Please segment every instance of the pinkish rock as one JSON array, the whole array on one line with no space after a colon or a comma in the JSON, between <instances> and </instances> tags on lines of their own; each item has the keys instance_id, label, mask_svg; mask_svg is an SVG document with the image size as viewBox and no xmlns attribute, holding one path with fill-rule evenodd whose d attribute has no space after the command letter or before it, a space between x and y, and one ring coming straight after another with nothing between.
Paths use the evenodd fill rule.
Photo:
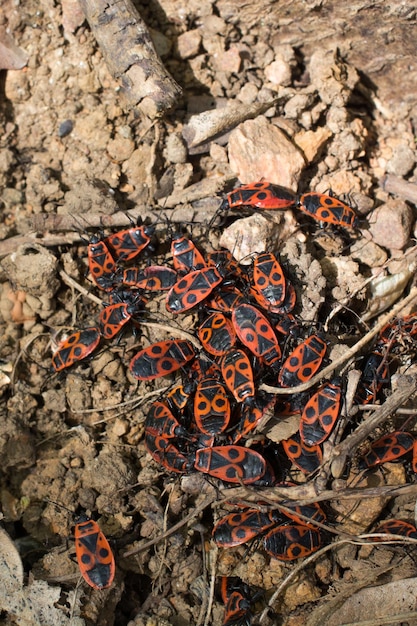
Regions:
<instances>
[{"instance_id":1,"label":"pinkish rock","mask_svg":"<svg viewBox=\"0 0 417 626\"><path fill-rule=\"evenodd\" d=\"M305 165L305 160L300 150L291 142L283 131L271 123L263 116L258 116L257 119L245 121L232 131L229 140L228 150L230 166L242 183L248 183L262 179L296 190L301 173Z\"/></svg>"},{"instance_id":2,"label":"pinkish rock","mask_svg":"<svg viewBox=\"0 0 417 626\"><path fill-rule=\"evenodd\" d=\"M267 250L270 252L277 252L283 244L297 229L298 225L292 211L274 211L273 217L271 211L271 219L267 219L260 214L256 213L248 217L237 220L224 230L219 241L219 245L229 250L238 261L244 264L250 264L252 255Z\"/></svg>"},{"instance_id":3,"label":"pinkish rock","mask_svg":"<svg viewBox=\"0 0 417 626\"><path fill-rule=\"evenodd\" d=\"M232 46L226 51L218 52L213 55L213 64L217 71L224 72L228 74L234 73L238 73L240 70L242 61L240 49L236 46Z\"/></svg>"},{"instance_id":4,"label":"pinkish rock","mask_svg":"<svg viewBox=\"0 0 417 626\"><path fill-rule=\"evenodd\" d=\"M291 84L292 74L290 64L282 58L278 58L265 68L265 75L268 80L273 84L279 86L287 86Z\"/></svg>"},{"instance_id":5,"label":"pinkish rock","mask_svg":"<svg viewBox=\"0 0 417 626\"><path fill-rule=\"evenodd\" d=\"M199 52L202 39L201 33L199 29L195 29L183 33L179 36L177 40L176 47L178 55L181 59L187 59L196 56Z\"/></svg>"},{"instance_id":6,"label":"pinkish rock","mask_svg":"<svg viewBox=\"0 0 417 626\"><path fill-rule=\"evenodd\" d=\"M389 200L388 202L380 206L371 213L368 219L370 225L369 230L375 243L382 246L387 249L401 250L407 245L414 220L412 210L406 203L401 200Z\"/></svg>"}]
</instances>

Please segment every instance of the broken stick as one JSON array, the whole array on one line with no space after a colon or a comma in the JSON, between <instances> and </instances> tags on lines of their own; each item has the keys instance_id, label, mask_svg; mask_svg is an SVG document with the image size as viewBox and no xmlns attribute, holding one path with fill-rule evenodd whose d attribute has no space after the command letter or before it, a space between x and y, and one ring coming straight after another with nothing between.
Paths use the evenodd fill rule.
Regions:
<instances>
[{"instance_id":1,"label":"broken stick","mask_svg":"<svg viewBox=\"0 0 417 626\"><path fill-rule=\"evenodd\" d=\"M130 107L138 107L144 114L153 119L161 116L175 105L181 94L181 88L167 72L153 45L149 32L140 15L130 0L79 0L87 20L100 48L107 65L113 77L121 82L123 92Z\"/></svg>"}]
</instances>

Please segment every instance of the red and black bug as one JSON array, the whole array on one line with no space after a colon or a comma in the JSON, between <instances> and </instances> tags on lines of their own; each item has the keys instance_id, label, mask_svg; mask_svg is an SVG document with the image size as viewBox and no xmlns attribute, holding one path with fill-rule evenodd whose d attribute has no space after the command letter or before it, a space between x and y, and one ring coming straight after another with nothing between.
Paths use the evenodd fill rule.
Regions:
<instances>
[{"instance_id":1,"label":"red and black bug","mask_svg":"<svg viewBox=\"0 0 417 626\"><path fill-rule=\"evenodd\" d=\"M291 335L292 336L296 336L298 332L299 328L298 322L294 316L290 313L283 316L275 326L275 330L281 334L285 336Z\"/></svg>"},{"instance_id":2,"label":"red and black bug","mask_svg":"<svg viewBox=\"0 0 417 626\"><path fill-rule=\"evenodd\" d=\"M266 310L273 312L284 303L286 292L286 280L281 266L274 254L265 252L257 256L254 261L253 268L253 294L259 305Z\"/></svg>"},{"instance_id":3,"label":"red and black bug","mask_svg":"<svg viewBox=\"0 0 417 626\"><path fill-rule=\"evenodd\" d=\"M358 219L353 209L343 202L331 196L314 192L310 192L301 195L297 204L298 208L304 213L318 221L351 228L356 228L358 225Z\"/></svg>"},{"instance_id":4,"label":"red and black bug","mask_svg":"<svg viewBox=\"0 0 417 626\"><path fill-rule=\"evenodd\" d=\"M194 399L194 416L197 426L202 433L210 435L218 435L226 429L229 423L231 414L231 406L224 386L215 378L206 378L197 384Z\"/></svg>"},{"instance_id":5,"label":"red and black bug","mask_svg":"<svg viewBox=\"0 0 417 626\"><path fill-rule=\"evenodd\" d=\"M333 428L339 415L342 395L340 385L329 382L325 382L318 390L308 401L305 406L302 413L299 430L301 439L307 446L311 446L321 443L327 439Z\"/></svg>"},{"instance_id":6,"label":"red and black bug","mask_svg":"<svg viewBox=\"0 0 417 626\"><path fill-rule=\"evenodd\" d=\"M222 356L231 348L236 344L236 333L230 320L228 320L222 312L218 311L213 313L206 317L198 329L198 336L205 350L211 354L217 356Z\"/></svg>"},{"instance_id":7,"label":"red and black bug","mask_svg":"<svg viewBox=\"0 0 417 626\"><path fill-rule=\"evenodd\" d=\"M415 526L411 523L396 519L390 519L378 525L376 529L372 532L379 533L385 533L397 535L404 537L409 537L417 540L417 530ZM374 538L373 541L384 541L384 538Z\"/></svg>"},{"instance_id":8,"label":"red and black bug","mask_svg":"<svg viewBox=\"0 0 417 626\"><path fill-rule=\"evenodd\" d=\"M283 516L276 511L262 512L257 509L247 508L246 510L228 514L219 520L215 525L213 529L213 539L217 546L224 548L228 548L238 546L250 541L259 535L270 529L275 524L283 522Z\"/></svg>"},{"instance_id":9,"label":"red and black bug","mask_svg":"<svg viewBox=\"0 0 417 626\"><path fill-rule=\"evenodd\" d=\"M177 384L171 389L167 392L166 396L166 400L168 404L172 409L181 412L186 407L195 384L191 382Z\"/></svg>"},{"instance_id":10,"label":"red and black bug","mask_svg":"<svg viewBox=\"0 0 417 626\"><path fill-rule=\"evenodd\" d=\"M225 614L222 626L249 626L252 622L252 615L250 611L251 606L255 600L257 594L252 594L250 587L237 577L225 577L221 577L220 586L221 597L225 606Z\"/></svg>"},{"instance_id":11,"label":"red and black bug","mask_svg":"<svg viewBox=\"0 0 417 626\"><path fill-rule=\"evenodd\" d=\"M217 267L221 267L228 276L234 279L244 278L245 274L242 268L229 250L223 249L207 253L206 257L207 265Z\"/></svg>"},{"instance_id":12,"label":"red and black bug","mask_svg":"<svg viewBox=\"0 0 417 626\"><path fill-rule=\"evenodd\" d=\"M98 326L101 335L106 339L111 339L120 332L125 325L131 320L135 320L142 310L145 302L142 298L140 293L136 292L132 292L114 291L111 296L111 304L102 309L99 315Z\"/></svg>"},{"instance_id":13,"label":"red and black bug","mask_svg":"<svg viewBox=\"0 0 417 626\"><path fill-rule=\"evenodd\" d=\"M114 276L117 270L117 265L109 249L103 240L100 235L93 235L89 241L87 252L89 271L94 282L99 288L105 291L111 291L114 286Z\"/></svg>"},{"instance_id":14,"label":"red and black bug","mask_svg":"<svg viewBox=\"0 0 417 626\"><path fill-rule=\"evenodd\" d=\"M291 313L295 307L297 302L297 295L295 289L291 283L287 279L286 284L286 291L284 300L280 306L274 307L273 312L282 315L287 315Z\"/></svg>"},{"instance_id":15,"label":"red and black bug","mask_svg":"<svg viewBox=\"0 0 417 626\"><path fill-rule=\"evenodd\" d=\"M415 439L412 434L402 431L397 431L383 436L372 443L370 449L359 461L359 469L363 470L374 467L380 464L393 461L403 456L413 450Z\"/></svg>"},{"instance_id":16,"label":"red and black bug","mask_svg":"<svg viewBox=\"0 0 417 626\"><path fill-rule=\"evenodd\" d=\"M164 436L157 435L149 429L145 429L145 446L152 458L166 469L173 472L180 473L188 473L192 467L192 464L188 458L168 439Z\"/></svg>"},{"instance_id":17,"label":"red and black bug","mask_svg":"<svg viewBox=\"0 0 417 626\"><path fill-rule=\"evenodd\" d=\"M84 513L76 515L69 509L65 506L57 502L47 500L50 504L66 510L70 512L74 519L74 524L75 554L80 573L89 586L97 590L101 590L110 587L114 579L115 573L115 560L108 541L99 526L97 522L93 520Z\"/></svg>"},{"instance_id":18,"label":"red and black bug","mask_svg":"<svg viewBox=\"0 0 417 626\"><path fill-rule=\"evenodd\" d=\"M202 255L191 240L182 234L175 234L172 238L171 247L171 251L173 258L174 267L177 272L188 273L192 271L202 269L208 267Z\"/></svg>"},{"instance_id":19,"label":"red and black bug","mask_svg":"<svg viewBox=\"0 0 417 626\"><path fill-rule=\"evenodd\" d=\"M281 442L285 452L288 457L293 464L306 474L309 474L317 470L320 466L322 462L322 451L319 445L307 446L301 441L299 433L296 433L290 438Z\"/></svg>"},{"instance_id":20,"label":"red and black bug","mask_svg":"<svg viewBox=\"0 0 417 626\"><path fill-rule=\"evenodd\" d=\"M235 444L250 433L253 432L266 414L274 405L276 401L276 397L277 396L260 391L255 396L253 403L242 405L240 420L232 437L232 443Z\"/></svg>"},{"instance_id":21,"label":"red and black bug","mask_svg":"<svg viewBox=\"0 0 417 626\"><path fill-rule=\"evenodd\" d=\"M52 356L52 365L54 370L58 372L89 356L99 345L101 338L99 327L89 327L82 330L75 331L60 343L57 349Z\"/></svg>"},{"instance_id":22,"label":"red and black bug","mask_svg":"<svg viewBox=\"0 0 417 626\"><path fill-rule=\"evenodd\" d=\"M145 420L145 428L148 433L166 438L182 437L187 436L187 431L178 421L173 414L168 406L163 401L154 401L150 407Z\"/></svg>"},{"instance_id":23,"label":"red and black bug","mask_svg":"<svg viewBox=\"0 0 417 626\"><path fill-rule=\"evenodd\" d=\"M84 579L89 585L95 589L100 590L110 587L114 579L115 571L115 560L108 541L97 523L89 518L85 515L81 515L77 518L74 530L76 557L80 571Z\"/></svg>"},{"instance_id":24,"label":"red and black bug","mask_svg":"<svg viewBox=\"0 0 417 626\"><path fill-rule=\"evenodd\" d=\"M271 210L280 210L295 206L296 200L296 194L284 187L265 181L260 181L253 183L244 185L230 192L223 201L220 207L221 210L233 209L242 206L246 206L260 209Z\"/></svg>"},{"instance_id":25,"label":"red and black bug","mask_svg":"<svg viewBox=\"0 0 417 626\"><path fill-rule=\"evenodd\" d=\"M192 308L204 300L213 290L218 285L223 281L223 276L216 267L207 267L206 268L195 270L186 275L171 288L167 295L166 307L169 312L176 314L183 312Z\"/></svg>"},{"instance_id":26,"label":"red and black bug","mask_svg":"<svg viewBox=\"0 0 417 626\"><path fill-rule=\"evenodd\" d=\"M216 291L214 295L207 303L207 307L223 312L230 312L240 304L244 303L245 299L241 291L236 286L228 285Z\"/></svg>"},{"instance_id":27,"label":"red and black bug","mask_svg":"<svg viewBox=\"0 0 417 626\"><path fill-rule=\"evenodd\" d=\"M129 368L135 378L139 380L151 380L172 373L180 368L195 357L195 351L190 341L177 339L161 341L150 345L137 353L130 362Z\"/></svg>"},{"instance_id":28,"label":"red and black bug","mask_svg":"<svg viewBox=\"0 0 417 626\"><path fill-rule=\"evenodd\" d=\"M282 502L285 507L285 510L281 509L280 511L282 515L290 519L297 524L305 525L309 527L317 527L314 522L324 523L326 520L326 516L320 505L316 502L305 505L296 505L291 500ZM280 483L280 488L290 487L294 486L294 483L284 482L286 483Z\"/></svg>"},{"instance_id":29,"label":"red and black bug","mask_svg":"<svg viewBox=\"0 0 417 626\"><path fill-rule=\"evenodd\" d=\"M278 382L284 387L293 387L310 380L319 369L325 355L327 349L327 345L324 339L317 335L312 335L306 339L299 345L295 349L287 358L278 376Z\"/></svg>"},{"instance_id":30,"label":"red and black bug","mask_svg":"<svg viewBox=\"0 0 417 626\"><path fill-rule=\"evenodd\" d=\"M220 446L200 449L196 451L194 467L199 471L203 472L227 482L249 484L255 482L262 477L266 469L266 465L265 461L261 455L255 451L248 448L232 445Z\"/></svg>"},{"instance_id":31,"label":"red and black bug","mask_svg":"<svg viewBox=\"0 0 417 626\"><path fill-rule=\"evenodd\" d=\"M278 340L271 325L265 316L255 307L249 304L240 304L232 311L232 323L241 342L256 356L261 359L269 367L281 359L281 350L278 343Z\"/></svg>"},{"instance_id":32,"label":"red and black bug","mask_svg":"<svg viewBox=\"0 0 417 626\"><path fill-rule=\"evenodd\" d=\"M362 367L362 375L354 399L357 404L368 404L374 402L377 398L379 392L383 386L389 384L390 380L390 373L389 364L387 359L387 355L379 351L378 347L368 355Z\"/></svg>"},{"instance_id":33,"label":"red and black bug","mask_svg":"<svg viewBox=\"0 0 417 626\"><path fill-rule=\"evenodd\" d=\"M141 269L134 267L125 269L115 277L116 283L153 292L162 291L166 291L173 287L177 280L177 272L171 268L164 266L157 266L151 265Z\"/></svg>"},{"instance_id":34,"label":"red and black bug","mask_svg":"<svg viewBox=\"0 0 417 626\"><path fill-rule=\"evenodd\" d=\"M321 535L318 529L299 524L294 525L283 525L275 527L266 534L263 538L263 546L266 552L274 558L285 561L289 561L308 556L320 548L321 544Z\"/></svg>"},{"instance_id":35,"label":"red and black bug","mask_svg":"<svg viewBox=\"0 0 417 626\"><path fill-rule=\"evenodd\" d=\"M155 232L155 227L148 225L138 225L112 234L103 239L110 249L115 259L119 262L127 262L133 259L149 245Z\"/></svg>"},{"instance_id":36,"label":"red and black bug","mask_svg":"<svg viewBox=\"0 0 417 626\"><path fill-rule=\"evenodd\" d=\"M253 371L248 357L243 350L236 348L231 348L224 355L221 362L221 369L223 378L229 390L235 398L237 402L242 402L247 401L255 395L255 389Z\"/></svg>"},{"instance_id":37,"label":"red and black bug","mask_svg":"<svg viewBox=\"0 0 417 626\"><path fill-rule=\"evenodd\" d=\"M393 345L405 340L415 338L417 334L417 313L412 313L400 318L396 318L392 321L386 324L380 331L378 337L378 343L385 343L390 345L390 349L393 350Z\"/></svg>"}]
</instances>

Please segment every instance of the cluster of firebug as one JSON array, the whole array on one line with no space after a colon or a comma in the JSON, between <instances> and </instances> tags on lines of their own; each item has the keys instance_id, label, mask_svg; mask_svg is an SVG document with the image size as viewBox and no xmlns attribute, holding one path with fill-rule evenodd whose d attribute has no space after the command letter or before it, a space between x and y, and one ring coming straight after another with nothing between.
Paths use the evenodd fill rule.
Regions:
<instances>
[{"instance_id":1,"label":"cluster of firebug","mask_svg":"<svg viewBox=\"0 0 417 626\"><path fill-rule=\"evenodd\" d=\"M241 266L227 250L217 250L204 255L190 238L182 233L175 234L170 241L172 265L131 266L143 249L154 250L155 226L138 225L107 236L93 236L88 246L89 271L95 285L107 294L108 301L100 313L97 324L74 332L61 343L52 358L53 369L58 372L89 356L103 340L111 340L129 323L138 328L150 295L166 291L165 310L176 317L189 311L196 315L195 341L175 338L162 340L145 347L131 358L128 369L136 380L148 381L177 372L180 376L167 394L150 404L145 421L145 445L152 458L166 470L180 474L198 471L228 483L257 486L288 485L286 479L291 466L308 475L317 470L322 463L322 445L335 428L343 401L343 386L340 379L325 380L306 394L293 394L284 402L278 396L260 390L261 383L290 389L308 381L319 372L326 358L329 340L322 331L309 332L295 314L297 295L278 257L267 250L254 255L250 266ZM326 522L326 516L318 504L299 507L288 505L285 512L263 511L261 502L253 508L239 508L217 521L213 531L214 543L225 548L242 544L260 536L266 552L275 558L288 561L309 555L320 547L324 533L314 524ZM280 186L263 181L241 187L226 195L220 209L280 210L295 208L321 222L354 230L358 223L356 213L347 205L334 197L312 192L298 195ZM361 362L362 374L355 397L357 404L375 403L381 390L391 382L387 351L394 351L417 334L417 317L412 315L385 326L372 350ZM105 588L112 583L115 564L106 540L95 522L87 519L79 523L77 542L80 568L86 581L94 588ZM387 435L372 443L368 452L359 461L359 468L367 469L413 452L413 467L417 472L417 446L414 435L399 431ZM226 606L225 624L249 624L252 599L247 586L234 579L223 579L221 593ZM266 415L276 420L295 414L300 416L299 431L279 445L269 441L249 442ZM401 523L390 525L410 536L412 531Z\"/></svg>"}]
</instances>

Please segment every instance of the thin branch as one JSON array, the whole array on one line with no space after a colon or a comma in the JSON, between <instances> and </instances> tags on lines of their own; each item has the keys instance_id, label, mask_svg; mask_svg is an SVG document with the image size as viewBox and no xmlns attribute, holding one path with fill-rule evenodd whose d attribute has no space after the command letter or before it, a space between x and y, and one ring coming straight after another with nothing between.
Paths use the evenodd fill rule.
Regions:
<instances>
[{"instance_id":1,"label":"thin branch","mask_svg":"<svg viewBox=\"0 0 417 626\"><path fill-rule=\"evenodd\" d=\"M343 355L331 363L307 382L294 387L282 388L272 386L264 384L260 385L260 389L270 393L274 393L278 395L292 395L309 389L317 383L331 375L335 369L339 368L352 358L370 342L388 322L399 315L400 312L414 301L417 297L417 287L413 287L408 295L397 303L388 313L381 317L372 329L368 332L353 346L345 351Z\"/></svg>"}]
</instances>

